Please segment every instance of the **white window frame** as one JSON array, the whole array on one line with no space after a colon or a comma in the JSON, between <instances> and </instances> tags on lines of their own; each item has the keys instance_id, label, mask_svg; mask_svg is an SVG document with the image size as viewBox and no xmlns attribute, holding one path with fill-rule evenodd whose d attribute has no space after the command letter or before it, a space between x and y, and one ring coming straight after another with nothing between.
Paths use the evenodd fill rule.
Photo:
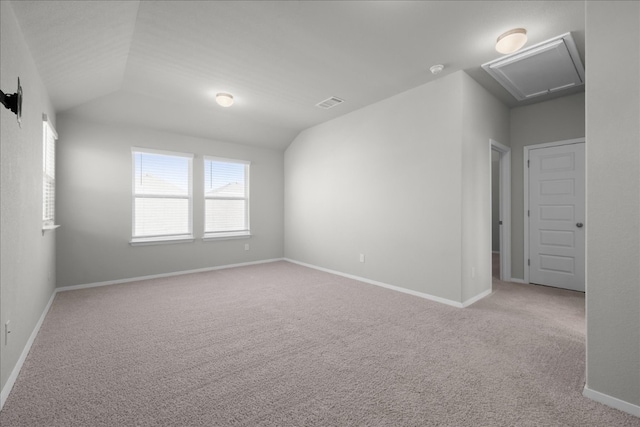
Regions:
<instances>
[{"instance_id":1,"label":"white window frame","mask_svg":"<svg viewBox=\"0 0 640 427\"><path fill-rule=\"evenodd\" d=\"M131 178L132 190L131 208L132 216L131 233L132 237L130 243L133 246L137 246L174 243L194 242L193 231L193 162L194 154L169 151L138 147L131 147L132 163L132 174ZM188 232L184 234L149 236L135 236L135 202L136 198L135 183L136 153L153 154L187 158L189 166L188 179L189 187L187 196L174 196L168 195L164 198L188 198ZM155 196L146 196L150 198Z\"/></svg>"},{"instance_id":2,"label":"white window frame","mask_svg":"<svg viewBox=\"0 0 640 427\"><path fill-rule=\"evenodd\" d=\"M42 186L43 184L42 195L43 199L42 206L42 227L43 233L48 230L52 230L60 226L55 224L55 195L56 191L55 174L55 162L56 140L58 139L58 135L47 115L43 114L43 146L42 154L43 152ZM47 196L47 183L49 179L52 182L53 194L49 199ZM52 159L48 155L50 145L53 153ZM52 202L51 215L48 215L48 206L49 207Z\"/></svg>"},{"instance_id":3,"label":"white window frame","mask_svg":"<svg viewBox=\"0 0 640 427\"><path fill-rule=\"evenodd\" d=\"M203 227L204 231L203 236L203 241L245 238L251 237L250 218L250 174L251 162L244 160L234 159L212 156L203 156L203 174L206 169L205 164L208 161L241 164L245 166L245 197L218 197L206 195L206 186L203 190L204 201L203 206L203 219L204 217ZM245 200L245 208L246 230L212 232L206 230L206 200ZM203 176L203 181L207 178Z\"/></svg>"}]
</instances>

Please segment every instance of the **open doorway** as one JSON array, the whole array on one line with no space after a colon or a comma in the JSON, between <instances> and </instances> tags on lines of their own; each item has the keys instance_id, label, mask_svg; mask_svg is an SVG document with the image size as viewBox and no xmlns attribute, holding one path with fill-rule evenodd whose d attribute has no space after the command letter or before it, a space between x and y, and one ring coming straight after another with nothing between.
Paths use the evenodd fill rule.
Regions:
<instances>
[{"instance_id":1,"label":"open doorway","mask_svg":"<svg viewBox=\"0 0 640 427\"><path fill-rule=\"evenodd\" d=\"M500 279L500 230L501 224L499 204L500 199L499 166L500 155L498 151L494 150L491 150L491 208L492 212L491 219L491 227L492 273L492 277L495 279Z\"/></svg>"},{"instance_id":2,"label":"open doorway","mask_svg":"<svg viewBox=\"0 0 640 427\"><path fill-rule=\"evenodd\" d=\"M498 279L504 281L510 281L511 277L510 245L511 239L511 216L510 187L511 157L510 148L494 140L490 140L491 168L492 172L491 181L492 207L492 219L491 223L492 237L492 263L493 261L492 275Z\"/></svg>"}]
</instances>

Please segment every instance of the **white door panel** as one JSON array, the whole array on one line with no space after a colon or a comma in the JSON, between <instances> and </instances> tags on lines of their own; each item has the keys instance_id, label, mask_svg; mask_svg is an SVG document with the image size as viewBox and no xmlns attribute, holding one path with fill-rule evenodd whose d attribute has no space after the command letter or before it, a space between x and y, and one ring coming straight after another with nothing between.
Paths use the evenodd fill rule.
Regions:
<instances>
[{"instance_id":1,"label":"white door panel","mask_svg":"<svg viewBox=\"0 0 640 427\"><path fill-rule=\"evenodd\" d=\"M584 219L585 211L585 190L584 142L529 150L529 251L530 257L529 282L575 290L584 291L585 251Z\"/></svg>"}]
</instances>

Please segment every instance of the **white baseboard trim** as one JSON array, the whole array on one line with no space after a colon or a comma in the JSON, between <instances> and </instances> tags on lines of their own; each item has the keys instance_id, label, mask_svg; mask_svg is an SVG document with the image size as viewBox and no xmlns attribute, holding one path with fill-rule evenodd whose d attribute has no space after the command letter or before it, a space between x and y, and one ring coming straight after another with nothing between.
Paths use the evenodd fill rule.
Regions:
<instances>
[{"instance_id":1,"label":"white baseboard trim","mask_svg":"<svg viewBox=\"0 0 640 427\"><path fill-rule=\"evenodd\" d=\"M486 291L481 294L462 303L436 296L400 287L369 279L362 277L333 270L284 257L284 261L290 262L295 264L344 277L355 280L389 289L419 297L458 308L463 308L490 294L491 290Z\"/></svg>"},{"instance_id":2,"label":"white baseboard trim","mask_svg":"<svg viewBox=\"0 0 640 427\"><path fill-rule=\"evenodd\" d=\"M516 278L511 278L507 281L514 283L518 283L523 284L527 283L522 279Z\"/></svg>"},{"instance_id":3,"label":"white baseboard trim","mask_svg":"<svg viewBox=\"0 0 640 427\"><path fill-rule=\"evenodd\" d=\"M211 267L167 273L129 278L109 281L98 282L60 287L56 289L56 292L60 292L97 287L134 282L138 281L176 276L188 274L204 272L232 268L253 265L275 262L284 260L284 258L276 258L274 259L270 259L233 264Z\"/></svg>"},{"instance_id":4,"label":"white baseboard trim","mask_svg":"<svg viewBox=\"0 0 640 427\"><path fill-rule=\"evenodd\" d=\"M492 292L491 288L463 302L462 305L463 308L467 307L476 302L484 298L492 293Z\"/></svg>"},{"instance_id":5,"label":"white baseboard trim","mask_svg":"<svg viewBox=\"0 0 640 427\"><path fill-rule=\"evenodd\" d=\"M635 416L640 418L640 406L624 401L619 399L594 390L589 389L585 384L583 391L583 396L616 409L617 409Z\"/></svg>"},{"instance_id":6,"label":"white baseboard trim","mask_svg":"<svg viewBox=\"0 0 640 427\"><path fill-rule=\"evenodd\" d=\"M20 371L27 357L41 326L51 306L57 292L55 289L37 322L18 360L0 393L0 411L1 411L18 377Z\"/></svg>"}]
</instances>

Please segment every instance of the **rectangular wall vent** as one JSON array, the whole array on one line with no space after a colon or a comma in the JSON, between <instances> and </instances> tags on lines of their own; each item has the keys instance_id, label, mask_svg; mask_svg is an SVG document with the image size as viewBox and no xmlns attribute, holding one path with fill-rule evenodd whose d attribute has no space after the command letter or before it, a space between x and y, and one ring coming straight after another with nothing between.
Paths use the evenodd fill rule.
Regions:
<instances>
[{"instance_id":1,"label":"rectangular wall vent","mask_svg":"<svg viewBox=\"0 0 640 427\"><path fill-rule=\"evenodd\" d=\"M513 54L505 56L481 66L518 100L524 100L543 95L582 85L585 83L585 72L574 41L569 32Z\"/></svg>"},{"instance_id":2,"label":"rectangular wall vent","mask_svg":"<svg viewBox=\"0 0 640 427\"><path fill-rule=\"evenodd\" d=\"M320 108L327 109L331 108L345 101L341 99L336 97L331 97L321 102L315 105Z\"/></svg>"}]
</instances>

